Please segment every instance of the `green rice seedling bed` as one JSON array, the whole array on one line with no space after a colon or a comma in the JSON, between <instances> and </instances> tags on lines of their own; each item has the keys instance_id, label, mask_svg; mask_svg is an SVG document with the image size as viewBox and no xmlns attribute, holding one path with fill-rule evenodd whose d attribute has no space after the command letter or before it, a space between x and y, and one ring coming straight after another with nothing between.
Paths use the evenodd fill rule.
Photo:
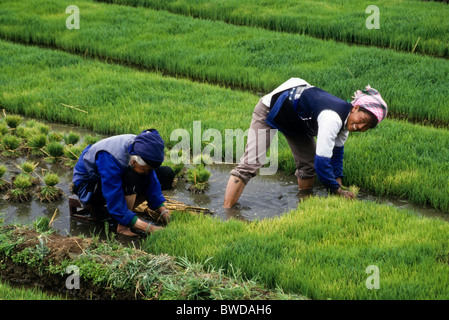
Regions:
<instances>
[{"instance_id":1,"label":"green rice seedling bed","mask_svg":"<svg viewBox=\"0 0 449 320\"><path fill-rule=\"evenodd\" d=\"M193 136L192 122L201 121L202 132L209 128L214 128L221 132L223 137L225 129L240 129L244 132L249 126L253 109L259 98L252 94L185 80L166 77L156 74L84 59L78 56L52 50L24 46L0 41L0 60L4 61L0 67L0 104L11 113L19 113L56 122L72 123L105 134L140 133L143 129L158 128L168 147L172 147L179 142L179 136L170 141L172 131L179 128L187 130L191 140ZM351 134L346 144L345 163L345 184L350 185L354 184L372 191L378 195L396 195L408 197L416 203L429 205L439 210L449 211L449 171L447 159L449 159L449 132L444 129L436 129L399 121L385 120L379 127L362 134ZM279 136L279 169L294 172L294 162L284 136ZM89 113L66 107L61 104L75 106ZM215 141L203 140L204 145Z\"/></svg>"},{"instance_id":2,"label":"green rice seedling bed","mask_svg":"<svg viewBox=\"0 0 449 320\"><path fill-rule=\"evenodd\" d=\"M352 46L332 41L321 40L302 35L294 35L250 27L229 25L223 22L201 20L161 11L100 3L84 0L76 2L81 14L80 29L66 29L66 19L70 16L64 12L70 1L49 0L44 3L34 0L22 1L3 1L0 5L0 37L20 42L46 45L87 56L99 57L183 77L265 93L270 91L291 77L301 77L343 99L350 99L355 90L363 88L368 84L380 91L389 105L390 112L414 120L449 123L449 107L447 101L449 90L446 81L449 70L449 61L440 59L382 49ZM111 94L117 94L118 88L109 87Z\"/></svg>"},{"instance_id":3,"label":"green rice seedling bed","mask_svg":"<svg viewBox=\"0 0 449 320\"><path fill-rule=\"evenodd\" d=\"M232 273L232 268L238 268L249 277L255 277L272 288L278 286L287 292L301 294L314 299L410 299L449 299L448 261L449 253L449 225L441 220L416 217L412 212L370 202L353 201L334 196L325 198L313 197L300 203L297 209L280 217L247 223L237 220L224 221L206 216L177 216L166 229L143 243L143 249L156 254L164 252L173 255L184 255L192 261L202 262L211 257L208 263ZM370 277L375 266L379 272L378 290Z\"/></svg>"},{"instance_id":4,"label":"green rice seedling bed","mask_svg":"<svg viewBox=\"0 0 449 320\"><path fill-rule=\"evenodd\" d=\"M59 295L55 295L49 294L39 288L35 287L30 287L20 286L20 287L16 285L12 286L7 282L3 281L0 277L0 294L1 300L25 300L29 301L30 300L67 300L67 298Z\"/></svg>"},{"instance_id":5,"label":"green rice seedling bed","mask_svg":"<svg viewBox=\"0 0 449 320\"><path fill-rule=\"evenodd\" d=\"M416 52L443 57L449 57L449 39L447 30L449 30L449 8L446 3L415 1L371 1L367 0L357 1L320 1L312 0L304 1L288 0L280 2L275 0L262 1L238 0L221 1L217 0L198 1L190 0L185 1L171 0L98 0L96 1L135 6L139 6L168 11L179 14L205 19L224 21L233 24L259 27L276 31L304 34L319 38L330 39L352 43L385 47L412 52ZM366 20L372 23L370 16L375 12L367 9L371 5L377 6L379 10L379 29L370 29L366 27Z\"/></svg>"}]
</instances>

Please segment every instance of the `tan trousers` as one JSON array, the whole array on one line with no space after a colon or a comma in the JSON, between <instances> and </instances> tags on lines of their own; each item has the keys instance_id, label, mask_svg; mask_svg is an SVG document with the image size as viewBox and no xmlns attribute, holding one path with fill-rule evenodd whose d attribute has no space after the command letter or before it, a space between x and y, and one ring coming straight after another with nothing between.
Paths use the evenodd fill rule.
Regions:
<instances>
[{"instance_id":1,"label":"tan trousers","mask_svg":"<svg viewBox=\"0 0 449 320\"><path fill-rule=\"evenodd\" d=\"M270 110L270 108L263 104L261 99L255 107L249 131L253 130L256 134L248 136L245 152L241 159L239 164L229 173L232 175L238 177L246 184L256 175L258 169L262 167L266 157L266 153L270 147L273 136L269 131L274 129L265 122L265 120ZM301 134L297 136L285 136L294 157L296 168L295 176L300 179L309 179L315 177L314 163L316 146L315 139L307 136L306 134ZM265 144L261 141L258 139L265 139Z\"/></svg>"}]
</instances>

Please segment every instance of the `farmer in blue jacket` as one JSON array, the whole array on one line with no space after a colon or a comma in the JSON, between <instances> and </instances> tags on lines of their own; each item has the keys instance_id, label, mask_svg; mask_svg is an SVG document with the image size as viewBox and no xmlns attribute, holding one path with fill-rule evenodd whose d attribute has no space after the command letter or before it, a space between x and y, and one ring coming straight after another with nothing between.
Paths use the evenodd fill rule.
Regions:
<instances>
[{"instance_id":1,"label":"farmer in blue jacket","mask_svg":"<svg viewBox=\"0 0 449 320\"><path fill-rule=\"evenodd\" d=\"M109 213L117 222L117 233L131 236L136 235L129 228L136 228L151 233L162 228L138 219L132 209L137 205L136 198L142 197L147 201L150 208L160 213L162 221L169 222L170 215L164 204L165 199L162 193L161 184L157 175L159 171L159 178L166 184L170 186L174 176L172 171L167 167L160 167L164 159L164 143L157 130L151 129L142 131L139 135L127 134L114 136L101 140L96 143L85 148L80 157L74 169L73 176L74 191L77 195L83 207L100 208L106 204Z\"/></svg>"},{"instance_id":2,"label":"farmer in blue jacket","mask_svg":"<svg viewBox=\"0 0 449 320\"><path fill-rule=\"evenodd\" d=\"M269 94L263 97L255 107L250 128L255 134L249 135L245 152L239 163L231 172L231 176L228 182L223 207L230 208L237 202L249 180L256 175L256 171L262 167L273 136L269 131L275 129L283 132L295 160L299 191L312 190L316 175L331 193L354 199L354 194L342 189L344 145L348 137L349 132L362 132L374 127L386 117L387 111L387 106L377 90L367 86L365 90L358 90L355 94L353 101L348 102L334 96L319 88L312 86L301 78L291 78Z\"/></svg>"}]
</instances>

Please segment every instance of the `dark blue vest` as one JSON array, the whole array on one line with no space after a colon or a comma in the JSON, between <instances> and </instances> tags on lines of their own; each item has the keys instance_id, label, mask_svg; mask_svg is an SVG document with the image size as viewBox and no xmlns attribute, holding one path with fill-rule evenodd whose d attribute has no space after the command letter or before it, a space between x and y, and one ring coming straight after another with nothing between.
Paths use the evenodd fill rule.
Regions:
<instances>
[{"instance_id":1,"label":"dark blue vest","mask_svg":"<svg viewBox=\"0 0 449 320\"><path fill-rule=\"evenodd\" d=\"M318 126L317 119L322 110L331 110L336 112L342 120L342 126L343 126L352 108L351 104L317 87L311 87L304 90L298 99L294 99L296 93L295 88L281 92L273 96L270 105L271 109L267 116L266 123L282 132L284 135L293 136L305 133L309 136L317 136L318 130Z\"/></svg>"}]
</instances>

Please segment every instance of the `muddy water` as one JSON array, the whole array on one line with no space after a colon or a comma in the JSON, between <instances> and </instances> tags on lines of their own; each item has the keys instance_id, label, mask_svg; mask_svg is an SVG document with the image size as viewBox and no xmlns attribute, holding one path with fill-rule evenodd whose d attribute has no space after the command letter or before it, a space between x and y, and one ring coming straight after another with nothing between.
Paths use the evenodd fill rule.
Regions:
<instances>
[{"instance_id":1,"label":"muddy water","mask_svg":"<svg viewBox=\"0 0 449 320\"><path fill-rule=\"evenodd\" d=\"M292 175L279 172L275 175L267 176L258 176L251 180L245 189L238 203L233 209L222 209L224 193L232 165L215 165L207 168L212 172L209 187L204 194L193 194L187 190L188 186L181 178L175 189L162 192L167 197L192 205L208 208L214 212L214 216L223 219L235 218L247 221L268 218L281 215L295 208L303 195L298 192L296 178ZM69 214L68 200L65 196L60 200L50 203L43 203L36 199L23 203L8 202L3 199L4 191L0 195L0 210L6 223L20 222L26 224L31 224L37 217L46 216L51 219L56 211L56 219L53 226L62 234L79 235L83 234L88 236L99 233L103 226L71 218ZM439 218L449 221L449 214L440 212L430 209L414 206L406 200L375 197L361 190L358 198L363 201L374 201L414 211L419 215ZM30 160L39 163L37 173L42 176L45 169L57 173L60 177L60 183L56 186L61 188L65 195L70 195L69 187L72 177L72 170L61 164L49 164L41 159L35 158ZM0 161L8 166L8 173L4 176L8 181L13 174L20 172L16 165L28 159L27 158L9 159L2 157ZM75 131L84 134L93 134L89 131L70 126L51 124L52 130L62 132ZM313 195L326 196L326 190L317 184L313 191Z\"/></svg>"}]
</instances>

